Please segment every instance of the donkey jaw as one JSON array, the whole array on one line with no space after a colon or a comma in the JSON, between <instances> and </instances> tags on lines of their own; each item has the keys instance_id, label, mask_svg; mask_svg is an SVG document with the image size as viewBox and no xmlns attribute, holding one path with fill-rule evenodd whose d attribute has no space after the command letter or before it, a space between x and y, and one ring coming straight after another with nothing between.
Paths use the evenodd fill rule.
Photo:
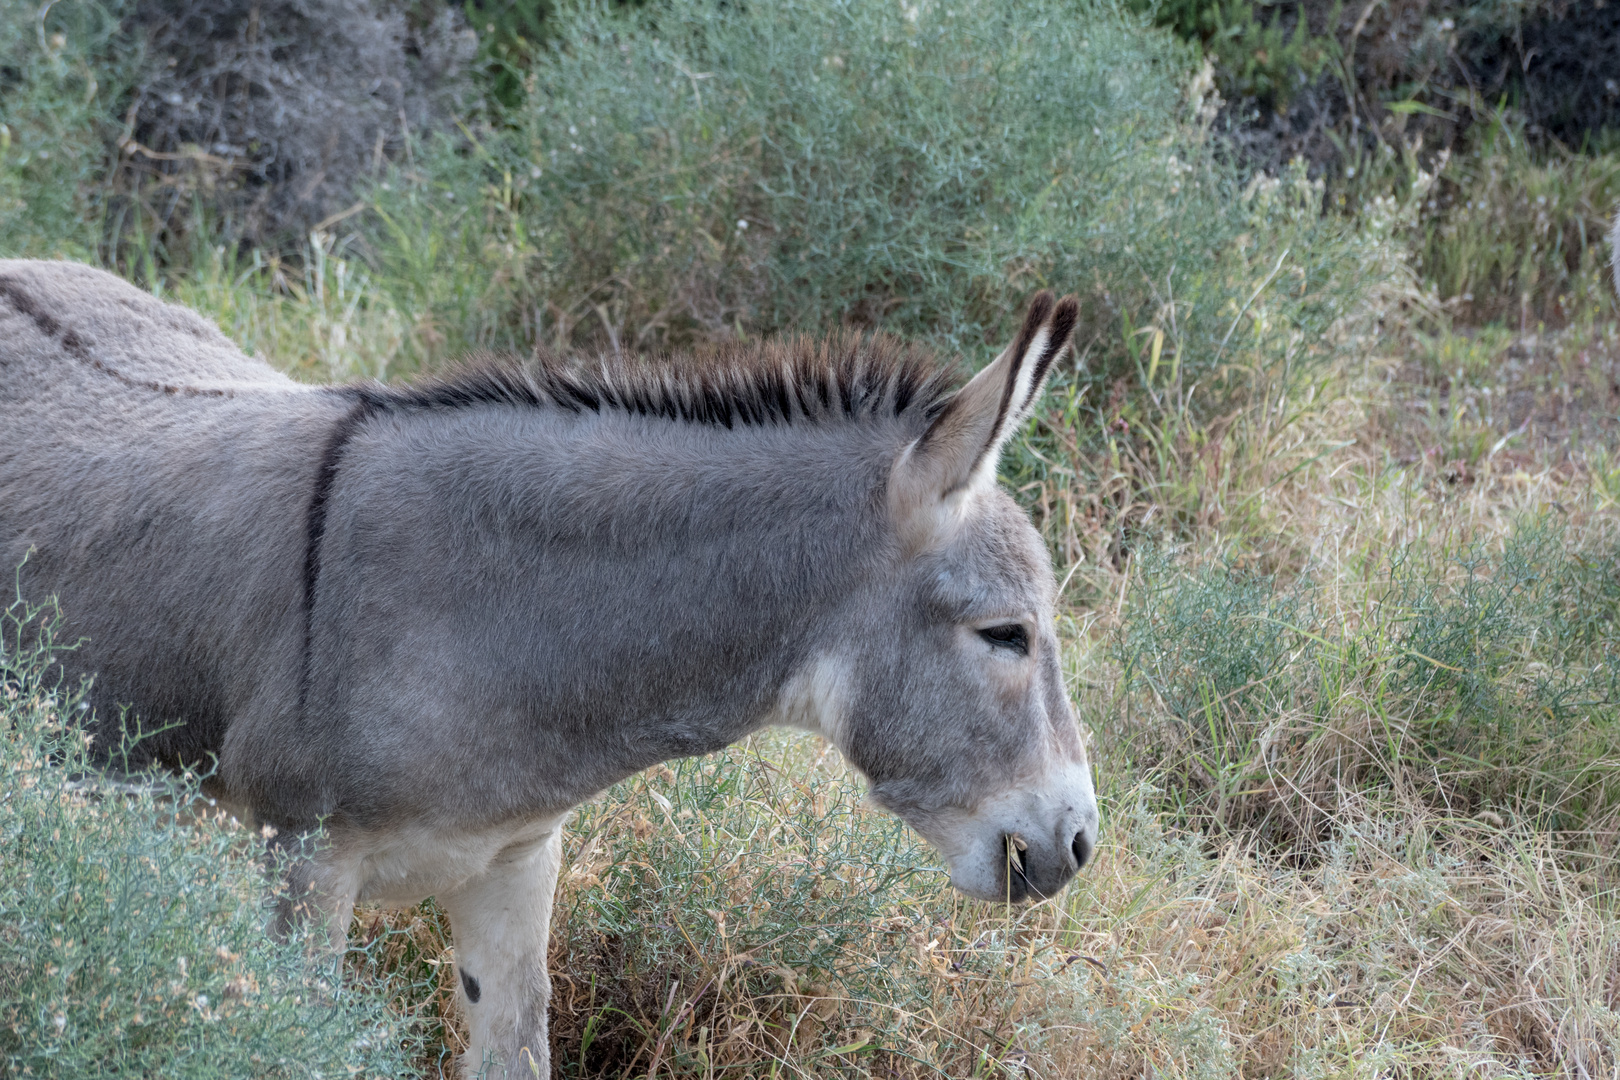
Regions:
<instances>
[{"instance_id":1,"label":"donkey jaw","mask_svg":"<svg viewBox=\"0 0 1620 1080\"><path fill-rule=\"evenodd\" d=\"M1098 815L1088 765L1067 763L1039 784L1012 789L983 801L973 812L952 811L931 816L917 827L946 858L953 887L976 899L1016 903L1053 897L1090 860L1097 841Z\"/></svg>"},{"instance_id":2,"label":"donkey jaw","mask_svg":"<svg viewBox=\"0 0 1620 1080\"><path fill-rule=\"evenodd\" d=\"M848 753L848 720L851 698L852 664L841 654L824 652L817 654L792 673L782 688L772 709L764 719L765 723L797 728L819 734L842 753Z\"/></svg>"}]
</instances>

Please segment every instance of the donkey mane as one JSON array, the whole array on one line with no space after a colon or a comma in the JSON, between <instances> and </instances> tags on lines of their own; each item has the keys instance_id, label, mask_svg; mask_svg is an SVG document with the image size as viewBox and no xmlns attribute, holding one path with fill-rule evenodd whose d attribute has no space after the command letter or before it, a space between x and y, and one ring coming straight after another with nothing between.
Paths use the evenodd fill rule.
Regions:
<instances>
[{"instance_id":1,"label":"donkey mane","mask_svg":"<svg viewBox=\"0 0 1620 1080\"><path fill-rule=\"evenodd\" d=\"M461 369L406 385L346 387L366 413L423 409L450 409L492 404L619 412L729 428L884 417L933 418L949 396L953 373L928 352L884 335L866 336L846 333L820 340L801 337L758 344L717 346L699 353L647 357L620 355L591 360L542 352L529 361L485 354L471 358Z\"/></svg>"}]
</instances>

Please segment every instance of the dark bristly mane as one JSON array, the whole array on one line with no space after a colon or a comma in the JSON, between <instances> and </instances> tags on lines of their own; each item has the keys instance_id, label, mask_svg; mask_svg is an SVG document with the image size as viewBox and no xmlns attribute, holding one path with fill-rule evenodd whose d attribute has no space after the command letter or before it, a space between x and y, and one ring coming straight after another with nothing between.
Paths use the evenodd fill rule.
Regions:
<instances>
[{"instance_id":1,"label":"dark bristly mane","mask_svg":"<svg viewBox=\"0 0 1620 1080\"><path fill-rule=\"evenodd\" d=\"M927 352L889 337L846 334L819 341L805 338L715 348L702 353L659 357L609 356L590 359L541 354L530 360L486 355L475 357L458 371L401 386L345 388L374 409L454 408L486 404L560 407L574 412L611 410L726 427L906 415L930 418L952 389L951 372Z\"/></svg>"}]
</instances>

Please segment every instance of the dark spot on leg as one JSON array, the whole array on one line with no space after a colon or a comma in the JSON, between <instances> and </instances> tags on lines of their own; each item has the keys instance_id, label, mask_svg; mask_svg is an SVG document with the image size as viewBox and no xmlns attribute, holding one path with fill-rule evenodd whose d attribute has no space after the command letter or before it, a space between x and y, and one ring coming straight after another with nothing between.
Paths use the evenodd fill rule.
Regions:
<instances>
[{"instance_id":1,"label":"dark spot on leg","mask_svg":"<svg viewBox=\"0 0 1620 1080\"><path fill-rule=\"evenodd\" d=\"M476 1004L481 999L481 988L478 980L464 970L460 974L465 993L469 1003Z\"/></svg>"}]
</instances>

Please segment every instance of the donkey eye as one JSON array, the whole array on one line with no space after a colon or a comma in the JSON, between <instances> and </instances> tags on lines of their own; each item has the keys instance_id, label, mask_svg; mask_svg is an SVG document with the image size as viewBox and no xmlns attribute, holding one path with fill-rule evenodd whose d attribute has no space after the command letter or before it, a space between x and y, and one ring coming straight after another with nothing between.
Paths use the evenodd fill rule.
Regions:
<instances>
[{"instance_id":1,"label":"donkey eye","mask_svg":"<svg viewBox=\"0 0 1620 1080\"><path fill-rule=\"evenodd\" d=\"M1028 641L1025 627L1020 623L1010 623L983 629L979 631L982 638L995 647L1014 650L1021 654L1028 655Z\"/></svg>"}]
</instances>

